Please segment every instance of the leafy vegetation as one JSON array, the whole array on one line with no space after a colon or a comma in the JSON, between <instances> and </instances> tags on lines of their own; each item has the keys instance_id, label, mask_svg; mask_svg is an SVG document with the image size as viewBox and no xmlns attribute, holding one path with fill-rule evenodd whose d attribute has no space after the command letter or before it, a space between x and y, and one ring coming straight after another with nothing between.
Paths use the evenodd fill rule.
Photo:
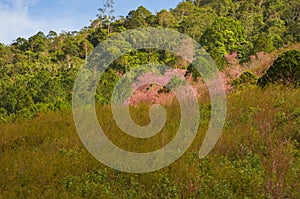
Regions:
<instances>
[{"instance_id":1,"label":"leafy vegetation","mask_svg":"<svg viewBox=\"0 0 300 199\"><path fill-rule=\"evenodd\" d=\"M249 1L227 0L189 0L180 2L176 8L168 10L162 10L154 14L142 6L122 17L113 16L114 1L109 0L100 8L96 19L79 31L58 33L51 31L46 35L41 31L29 38L18 38L8 45L0 44L0 196L4 198L201 198L300 198L300 127L299 93L300 71L299 0L257 0ZM198 158L199 149L209 124L211 106L208 92L196 69L185 60L169 52L147 49L129 52L118 59L106 70L99 82L96 95L98 120L111 141L120 147L129 151L146 152L158 149L170 142L179 128L180 108L177 101L170 97L170 88L176 88L182 84L182 80L176 77L169 80L166 87L160 88L152 84L137 92L142 95L150 91L155 96L166 96L162 99L168 114L167 123L160 134L148 139L135 139L123 133L114 122L109 104L113 88L122 76L130 70L149 63L164 64L184 73L190 84L198 91L201 116L200 125L196 139L184 156L170 166L156 172L141 174L127 174L109 168L96 161L83 146L76 132L71 112L71 103L73 84L79 67L87 62L88 56L99 43L112 36L127 30L141 27L161 27L174 29L190 36L203 45L213 58L221 72L228 95L228 113L222 136L213 151L203 159ZM131 106L130 111L136 124L145 125L149 123L149 103L137 99L138 106ZM110 53L114 55L116 49L112 48ZM154 78L148 74L143 78Z\"/></svg>"},{"instance_id":2,"label":"leafy vegetation","mask_svg":"<svg viewBox=\"0 0 300 199\"><path fill-rule=\"evenodd\" d=\"M291 50L286 52L277 59L271 67L267 70L266 74L262 76L259 80L259 84L262 86L266 86L268 84L276 84L274 83L288 85L299 86L300 82L300 52L296 50Z\"/></svg>"},{"instance_id":3,"label":"leafy vegetation","mask_svg":"<svg viewBox=\"0 0 300 199\"><path fill-rule=\"evenodd\" d=\"M300 157L299 150L300 134L299 130L300 118L299 101L300 91L273 87L269 87L264 90L257 88L243 90L239 94L233 93L228 96L228 110L226 123L223 132L217 145L209 155L203 159L199 159L198 155L199 149L209 124L210 114L209 101L204 100L200 101L201 121L197 137L187 152L177 161L168 167L152 173L136 174L128 174L111 169L98 162L83 146L76 132L73 122L71 111L55 112L40 115L34 119L25 121L21 120L16 123L11 122L0 125L1 136L0 143L0 165L1 169L0 188L0 195L5 198L29 198L33 197L54 198L190 198L299 198ZM97 111L99 121L107 135L115 144L127 150L139 152L151 151L166 145L171 140L178 129L178 121L180 121L180 108L175 101L166 108L168 115L167 123L162 132L152 138L146 139L133 139L123 133L113 121L109 106L98 106ZM149 106L145 104L131 109L133 119L139 124L147 124L148 118Z\"/></svg>"},{"instance_id":4,"label":"leafy vegetation","mask_svg":"<svg viewBox=\"0 0 300 199\"><path fill-rule=\"evenodd\" d=\"M95 18L89 26L83 28L79 31L57 33L51 30L47 35L41 31L29 38L18 38L9 45L0 44L0 91L1 95L0 112L0 120L5 121L20 117L34 117L40 112L51 110L60 110L70 106L70 94L72 90L72 86L77 70L86 60L91 51L102 41L111 36L129 29L144 27L162 27L175 29L190 36L201 43L214 59L218 67L223 70L230 65L227 58L234 54L235 62L243 64L249 62L251 57L261 52L271 53L275 50L299 41L297 30L299 26L299 12L300 4L299 0L287 1L272 1L268 0L258 1L238 1L234 0L210 1L187 0L179 3L177 7L173 9L160 11L154 14L142 6L129 12L126 17L114 17L114 1L106 1ZM193 67L176 55L151 49L146 49L142 51L133 52L123 56L112 64L108 73L100 83L103 84L116 82L120 74L138 66L149 62L168 65L174 68L188 69L187 74L193 74L196 80L199 74L194 71ZM99 103L108 103L109 91L99 87L97 99ZM106 85L108 89L114 85ZM111 77L115 81L108 81Z\"/></svg>"},{"instance_id":5,"label":"leafy vegetation","mask_svg":"<svg viewBox=\"0 0 300 199\"><path fill-rule=\"evenodd\" d=\"M247 71L243 73L242 73L239 78L238 78L233 81L233 84L236 88L241 87L239 88L247 87L245 88L251 87L255 87L258 81L258 77L252 72L251 71Z\"/></svg>"}]
</instances>

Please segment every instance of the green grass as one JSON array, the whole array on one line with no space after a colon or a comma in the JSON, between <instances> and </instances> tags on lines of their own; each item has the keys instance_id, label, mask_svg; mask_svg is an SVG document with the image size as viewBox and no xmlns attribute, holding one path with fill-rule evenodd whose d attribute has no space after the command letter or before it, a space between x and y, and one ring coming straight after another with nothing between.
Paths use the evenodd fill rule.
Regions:
<instances>
[{"instance_id":1,"label":"green grass","mask_svg":"<svg viewBox=\"0 0 300 199\"><path fill-rule=\"evenodd\" d=\"M228 110L227 117L223 132L218 143L211 153L206 158L199 160L198 154L202 141L207 129L210 116L209 103L205 100L200 102L201 114L201 120L198 135L189 150L178 160L170 166L155 172L140 174L128 174L111 169L100 163L85 149L77 135L72 116L71 111L55 112L40 115L36 118L31 120L23 120L0 125L0 198L7 198L300 198L300 153L299 149L300 137L300 90L295 90L284 88L270 88L263 90L255 88L230 94L228 98ZM99 121L107 135L115 144L129 151L143 152L157 149L167 144L174 136L178 128L180 120L180 109L176 102L166 107L168 114L167 124L162 132L152 138L139 140L131 138L125 134L114 124L109 107L97 107ZM149 121L148 113L149 105L143 104L136 108L131 108L132 116L136 123L146 125Z\"/></svg>"}]
</instances>

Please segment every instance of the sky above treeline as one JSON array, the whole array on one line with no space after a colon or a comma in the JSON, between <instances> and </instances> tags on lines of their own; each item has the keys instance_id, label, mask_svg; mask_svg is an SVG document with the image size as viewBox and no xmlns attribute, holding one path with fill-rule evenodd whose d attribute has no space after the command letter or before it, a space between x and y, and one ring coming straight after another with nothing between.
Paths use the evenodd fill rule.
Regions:
<instances>
[{"instance_id":1,"label":"sky above treeline","mask_svg":"<svg viewBox=\"0 0 300 199\"><path fill-rule=\"evenodd\" d=\"M101 8L103 4L103 0L0 0L0 43L9 44L18 37L22 37L27 38L35 34L39 31L43 31L46 35L51 29L59 33L63 31L71 31L80 30L81 28L90 24L90 20L95 19L98 12L98 8ZM154 13L163 9L175 8L174 7L183 0L115 0L114 15L117 16L126 16L130 10L136 9L142 5Z\"/></svg>"}]
</instances>

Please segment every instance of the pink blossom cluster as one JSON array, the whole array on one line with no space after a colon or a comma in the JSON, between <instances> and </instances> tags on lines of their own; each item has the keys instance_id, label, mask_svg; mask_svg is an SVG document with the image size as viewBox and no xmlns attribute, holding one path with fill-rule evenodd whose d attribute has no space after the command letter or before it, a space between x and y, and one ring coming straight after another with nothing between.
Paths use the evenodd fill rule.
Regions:
<instances>
[{"instance_id":1,"label":"pink blossom cluster","mask_svg":"<svg viewBox=\"0 0 300 199\"><path fill-rule=\"evenodd\" d=\"M160 75L153 73L149 72L144 74L137 78L137 81L131 86L135 91L133 95L128 99L128 103L135 106L141 102L145 102L162 104L166 104L172 101L175 96L173 92L167 92L165 85L176 75L181 78L185 78L192 87L194 91L198 98L207 95L208 89L206 88L210 88L210 92L216 93L220 93L220 84L223 84L227 94L233 90L232 81L239 78L241 74L245 71L249 70L254 72L259 77L263 75L264 71L272 65L275 59L274 55L262 52L259 52L254 55L250 56L250 62L243 65L239 64L237 51L232 53L224 56L227 62L227 66L220 73L220 79L216 79L209 82L204 82L200 76L197 81L194 81L192 75L189 75L185 77L186 71L185 69L177 69L167 70L164 75ZM185 45L190 45L187 41ZM189 54L193 54L190 51Z\"/></svg>"},{"instance_id":2,"label":"pink blossom cluster","mask_svg":"<svg viewBox=\"0 0 300 199\"><path fill-rule=\"evenodd\" d=\"M231 53L233 54L229 54L225 55L225 58L228 64L232 65L236 65L239 64L238 55L238 53L236 52Z\"/></svg>"},{"instance_id":3,"label":"pink blossom cluster","mask_svg":"<svg viewBox=\"0 0 300 199\"><path fill-rule=\"evenodd\" d=\"M254 55L250 56L250 61L249 68L255 72L255 74L259 76L259 77L262 76L265 71L266 70L274 63L275 57L273 55L263 52L257 52L256 55Z\"/></svg>"},{"instance_id":4,"label":"pink blossom cluster","mask_svg":"<svg viewBox=\"0 0 300 199\"><path fill-rule=\"evenodd\" d=\"M166 104L172 102L172 101L174 97L175 96L173 92L165 92L167 91L166 87L165 87L168 83L174 76L178 76L180 79L184 79L184 75L186 72L186 70L180 69L173 69L171 70L167 70L163 75L159 75L155 73L151 72L145 73L137 78L137 79L133 85L132 83L132 89L135 90L134 94L128 99L128 103L134 106L141 102L146 102L156 104Z\"/></svg>"}]
</instances>

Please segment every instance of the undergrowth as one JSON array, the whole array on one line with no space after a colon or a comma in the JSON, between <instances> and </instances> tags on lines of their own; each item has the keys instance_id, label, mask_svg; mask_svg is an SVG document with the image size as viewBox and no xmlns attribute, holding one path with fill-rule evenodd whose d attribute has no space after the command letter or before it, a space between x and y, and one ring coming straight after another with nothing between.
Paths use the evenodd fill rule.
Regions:
<instances>
[{"instance_id":1,"label":"undergrowth","mask_svg":"<svg viewBox=\"0 0 300 199\"><path fill-rule=\"evenodd\" d=\"M300 153L299 149L300 137L300 110L299 106L300 98L300 90L273 87L264 89L251 88L230 94L228 98L227 116L223 132L217 144L211 153L203 159L199 159L198 155L201 144L209 124L210 116L210 106L208 101L200 101L201 120L198 135L189 149L181 158L169 166L156 172L140 174L129 174L114 170L98 162L85 148L77 135L72 116L71 111L53 112L42 114L31 120L21 120L0 125L0 198L300 198ZM168 117L166 125L160 133L152 138L140 140L131 138L121 131L114 123L109 106L97 107L98 119L108 137L117 145L127 150L141 152L156 150L168 144L176 133L180 122L180 111L179 104L175 101L166 107ZM132 116L136 124L147 125L150 120L148 115L149 107L146 103L131 109Z\"/></svg>"}]
</instances>

